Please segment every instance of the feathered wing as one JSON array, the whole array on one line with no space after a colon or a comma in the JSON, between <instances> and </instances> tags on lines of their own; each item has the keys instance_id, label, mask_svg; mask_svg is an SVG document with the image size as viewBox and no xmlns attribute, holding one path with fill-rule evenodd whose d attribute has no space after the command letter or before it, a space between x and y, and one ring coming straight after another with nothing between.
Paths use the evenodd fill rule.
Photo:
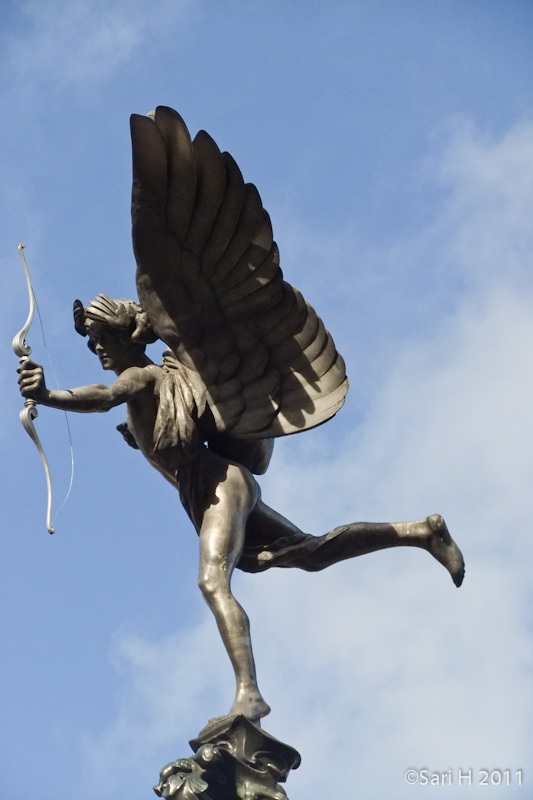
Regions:
<instances>
[{"instance_id":1,"label":"feathered wing","mask_svg":"<svg viewBox=\"0 0 533 800\"><path fill-rule=\"evenodd\" d=\"M133 241L137 265L137 287L141 304L147 312L157 335L172 349L180 361L197 372L203 382L216 431L245 439L276 437L312 428L331 418L342 406L348 387L344 362L319 317L298 291L283 279L270 221L254 185L243 181L239 168L228 153L221 153L209 135L201 130L192 142L182 118L170 108L158 107L154 119L133 114L131 120L134 174L132 200Z\"/></svg>"}]
</instances>

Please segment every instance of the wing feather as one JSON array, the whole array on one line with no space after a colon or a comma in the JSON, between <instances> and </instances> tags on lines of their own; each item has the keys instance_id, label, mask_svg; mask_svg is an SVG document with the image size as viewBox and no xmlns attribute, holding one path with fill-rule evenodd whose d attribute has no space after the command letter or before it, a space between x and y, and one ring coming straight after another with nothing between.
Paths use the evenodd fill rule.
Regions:
<instances>
[{"instance_id":1,"label":"wing feather","mask_svg":"<svg viewBox=\"0 0 533 800\"><path fill-rule=\"evenodd\" d=\"M324 395L328 395L328 392L324 392L322 387L316 384L312 384L299 372L293 372L285 377L282 385L281 396L282 405L286 404L290 405L294 405L294 399L302 393L303 388L305 391L306 399L305 406L308 407L309 403L313 404ZM322 376L327 384L329 392L334 391L339 387L344 380L342 373L345 363L335 360Z\"/></svg>"},{"instance_id":2,"label":"wing feather","mask_svg":"<svg viewBox=\"0 0 533 800\"><path fill-rule=\"evenodd\" d=\"M224 359L235 350L235 338L231 330L227 329L218 329L213 333L203 338L202 347L208 357L218 361Z\"/></svg>"},{"instance_id":3,"label":"wing feather","mask_svg":"<svg viewBox=\"0 0 533 800\"><path fill-rule=\"evenodd\" d=\"M245 381L252 382L258 379L265 371L269 362L269 352L263 342L259 342L249 353L241 356L238 375Z\"/></svg>"},{"instance_id":4,"label":"wing feather","mask_svg":"<svg viewBox=\"0 0 533 800\"><path fill-rule=\"evenodd\" d=\"M196 165L196 195L194 208L184 245L200 256L205 248L210 236L225 195L227 174L224 160L215 142L205 131L200 131L192 142Z\"/></svg>"},{"instance_id":5,"label":"wing feather","mask_svg":"<svg viewBox=\"0 0 533 800\"><path fill-rule=\"evenodd\" d=\"M214 424L217 432L234 431L245 411L245 403L241 394L234 394L230 399L214 401L210 393L207 393L207 400L213 419ZM251 425L255 429L257 422Z\"/></svg>"},{"instance_id":6,"label":"wing feather","mask_svg":"<svg viewBox=\"0 0 533 800\"><path fill-rule=\"evenodd\" d=\"M270 435L275 437L276 436L288 435L324 422L331 418L343 405L347 389L346 379L336 390L316 400L312 407L312 411L291 407L286 411L279 413L275 421L272 423ZM320 423L313 422L317 417L322 418Z\"/></svg>"},{"instance_id":7,"label":"wing feather","mask_svg":"<svg viewBox=\"0 0 533 800\"><path fill-rule=\"evenodd\" d=\"M281 300L273 308L267 309L260 315L254 318L262 338L270 349L285 338L293 336L295 332L300 330L305 318L305 308L298 305L296 292L290 284L284 283Z\"/></svg>"},{"instance_id":8,"label":"wing feather","mask_svg":"<svg viewBox=\"0 0 533 800\"><path fill-rule=\"evenodd\" d=\"M187 129L180 115L172 109L164 107L157 110L157 126L163 139L167 154L167 227L178 236L180 240L184 242L194 208L196 199L196 163L191 140Z\"/></svg>"},{"instance_id":9,"label":"wing feather","mask_svg":"<svg viewBox=\"0 0 533 800\"><path fill-rule=\"evenodd\" d=\"M245 194L244 201L241 209L241 213L231 239L219 260L213 269L212 280L215 285L220 284L231 271L244 254L250 243L254 238L263 220L263 211L261 201L257 190L253 184L244 184Z\"/></svg>"},{"instance_id":10,"label":"wing feather","mask_svg":"<svg viewBox=\"0 0 533 800\"><path fill-rule=\"evenodd\" d=\"M133 115L131 119L132 136L138 153L142 153L142 158L133 159L132 220L135 233L133 241L136 260L148 265L148 268L157 270L157 257L160 250L157 243L158 234L166 235L167 161L165 145L159 130L148 117Z\"/></svg>"},{"instance_id":11,"label":"wing feather","mask_svg":"<svg viewBox=\"0 0 533 800\"><path fill-rule=\"evenodd\" d=\"M243 396L247 405L257 400L261 401L268 397L270 397L277 393L280 383L280 377L276 369L270 368L262 377L245 386L243 390Z\"/></svg>"},{"instance_id":12,"label":"wing feather","mask_svg":"<svg viewBox=\"0 0 533 800\"><path fill-rule=\"evenodd\" d=\"M319 324L315 336L312 341L304 351L294 337L285 339L282 342L272 349L272 358L273 362L279 365L295 363L295 359L299 359L299 365L310 364L314 356L323 346L327 335L322 321L318 320ZM305 352L308 351L309 355Z\"/></svg>"},{"instance_id":13,"label":"wing feather","mask_svg":"<svg viewBox=\"0 0 533 800\"><path fill-rule=\"evenodd\" d=\"M304 351L314 340L318 334L321 321L320 319L312 307L306 304L307 308L306 309L307 313L301 330L294 334L294 339Z\"/></svg>"},{"instance_id":14,"label":"wing feather","mask_svg":"<svg viewBox=\"0 0 533 800\"><path fill-rule=\"evenodd\" d=\"M318 326L315 336L308 346L303 349L302 353L304 357L312 365L314 361L322 352L329 336L321 319L318 319Z\"/></svg>"},{"instance_id":15,"label":"wing feather","mask_svg":"<svg viewBox=\"0 0 533 800\"><path fill-rule=\"evenodd\" d=\"M255 291L259 288L267 284L277 276L281 277L281 273L278 262L277 247L274 242L264 259L258 266L254 265L253 261L255 254L255 244L248 248L247 253L239 263L243 265L242 273L244 273L244 264L246 268L246 273L239 282L230 287L224 294L223 298L225 303L231 302L245 297ZM264 255L264 250L260 255Z\"/></svg>"},{"instance_id":16,"label":"wing feather","mask_svg":"<svg viewBox=\"0 0 533 800\"><path fill-rule=\"evenodd\" d=\"M237 349L235 349L225 358L218 363L218 381L227 381L236 374L240 364L240 355Z\"/></svg>"},{"instance_id":17,"label":"wing feather","mask_svg":"<svg viewBox=\"0 0 533 800\"><path fill-rule=\"evenodd\" d=\"M243 316L254 315L270 307L281 299L283 291L283 283L280 271L274 278L264 285L258 285L251 293L233 300L226 302L225 298L221 298L220 304L229 320Z\"/></svg>"},{"instance_id":18,"label":"wing feather","mask_svg":"<svg viewBox=\"0 0 533 800\"><path fill-rule=\"evenodd\" d=\"M222 157L224 161L226 176L225 194L210 235L202 254L202 258L205 272L211 276L211 281L215 283L214 269L221 259L229 244L238 223L243 204L245 200L245 187L240 170L235 162L229 154L223 152Z\"/></svg>"},{"instance_id":19,"label":"wing feather","mask_svg":"<svg viewBox=\"0 0 533 800\"><path fill-rule=\"evenodd\" d=\"M247 248L242 257L238 260L224 279L224 289L225 295L248 278L253 278L256 274L258 281L262 276L260 270L265 269L264 265L269 264L279 265L279 254L276 243L273 241L271 224L269 216L264 212L263 220L252 242Z\"/></svg>"},{"instance_id":20,"label":"wing feather","mask_svg":"<svg viewBox=\"0 0 533 800\"><path fill-rule=\"evenodd\" d=\"M225 382L218 384L218 399L224 401L233 398L240 392L242 388L242 384L238 377L235 377Z\"/></svg>"}]
</instances>

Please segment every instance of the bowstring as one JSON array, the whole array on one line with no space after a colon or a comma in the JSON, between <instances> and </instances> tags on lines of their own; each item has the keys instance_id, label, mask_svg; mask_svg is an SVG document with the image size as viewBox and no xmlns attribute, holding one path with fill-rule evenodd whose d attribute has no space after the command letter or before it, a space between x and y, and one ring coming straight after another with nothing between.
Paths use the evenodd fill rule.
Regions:
<instances>
[{"instance_id":1,"label":"bowstring","mask_svg":"<svg viewBox=\"0 0 533 800\"><path fill-rule=\"evenodd\" d=\"M55 513L52 521L52 525L65 505L69 498L72 489L74 476L74 452L71 431L67 412L64 410L63 412L65 419L68 436L71 460L71 464L70 479L68 489L64 499ZM41 335L44 347L57 389L59 390L59 383L51 355L46 342L44 327L38 304L33 287L30 279L30 284L41 331Z\"/></svg>"}]
</instances>

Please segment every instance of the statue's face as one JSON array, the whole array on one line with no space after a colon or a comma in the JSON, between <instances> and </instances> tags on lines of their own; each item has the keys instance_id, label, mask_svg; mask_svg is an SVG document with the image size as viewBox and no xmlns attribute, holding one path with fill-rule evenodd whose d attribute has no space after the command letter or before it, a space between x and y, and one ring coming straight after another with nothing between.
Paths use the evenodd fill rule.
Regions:
<instances>
[{"instance_id":1,"label":"statue's face","mask_svg":"<svg viewBox=\"0 0 533 800\"><path fill-rule=\"evenodd\" d=\"M92 326L89 335L89 344L90 348L98 357L104 370L113 370L126 368L131 365L132 355L137 352L138 346L133 344L129 336L122 335L108 326Z\"/></svg>"}]
</instances>

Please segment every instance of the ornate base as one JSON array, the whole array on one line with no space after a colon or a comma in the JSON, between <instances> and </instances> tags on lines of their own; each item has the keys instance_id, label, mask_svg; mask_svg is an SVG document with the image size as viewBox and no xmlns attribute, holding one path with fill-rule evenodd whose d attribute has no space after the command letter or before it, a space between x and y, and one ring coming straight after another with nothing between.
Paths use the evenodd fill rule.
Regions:
<instances>
[{"instance_id":1,"label":"ornate base","mask_svg":"<svg viewBox=\"0 0 533 800\"><path fill-rule=\"evenodd\" d=\"M167 764L161 771L159 784L153 788L155 793L166 800L285 800L287 795L277 782L285 782L290 770L298 767L301 759L297 751L261 730L242 715L214 719L189 743L196 755Z\"/></svg>"}]
</instances>

